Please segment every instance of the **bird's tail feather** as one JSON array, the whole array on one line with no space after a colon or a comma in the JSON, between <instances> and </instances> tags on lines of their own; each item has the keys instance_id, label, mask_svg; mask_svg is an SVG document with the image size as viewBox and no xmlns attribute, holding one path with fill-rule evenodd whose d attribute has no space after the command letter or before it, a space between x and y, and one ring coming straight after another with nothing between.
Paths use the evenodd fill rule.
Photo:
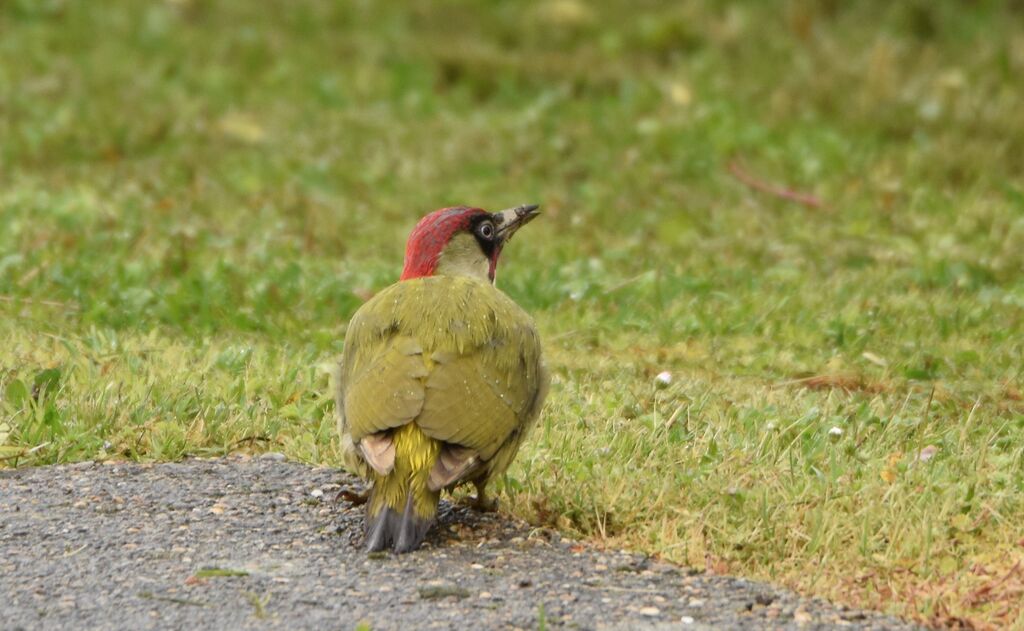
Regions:
<instances>
[{"instance_id":1,"label":"bird's tail feather","mask_svg":"<svg viewBox=\"0 0 1024 631\"><path fill-rule=\"evenodd\" d=\"M440 447L438 443L425 435L412 423L397 430L393 435L396 451L394 469L386 475L376 475L367 507L366 518L366 549L371 552L391 548L398 554L419 548L435 518L441 492L428 489L429 474L437 458Z\"/></svg>"},{"instance_id":2,"label":"bird's tail feather","mask_svg":"<svg viewBox=\"0 0 1024 631\"><path fill-rule=\"evenodd\" d=\"M366 551L377 551L391 548L397 553L402 553L414 550L420 546L434 520L433 516L426 518L417 516L413 504L413 498L410 493L407 498L405 507L401 513L390 507L385 507L374 516L367 512L366 531Z\"/></svg>"}]
</instances>

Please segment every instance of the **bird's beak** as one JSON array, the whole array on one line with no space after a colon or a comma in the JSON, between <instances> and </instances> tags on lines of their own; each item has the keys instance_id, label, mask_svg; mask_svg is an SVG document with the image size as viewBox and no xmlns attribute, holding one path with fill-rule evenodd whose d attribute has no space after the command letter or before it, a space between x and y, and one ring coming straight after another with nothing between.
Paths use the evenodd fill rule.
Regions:
<instances>
[{"instance_id":1,"label":"bird's beak","mask_svg":"<svg viewBox=\"0 0 1024 631\"><path fill-rule=\"evenodd\" d=\"M539 205L535 204L525 204L519 206L492 213L494 223L497 229L497 233L502 242L508 241L518 229L539 215Z\"/></svg>"}]
</instances>

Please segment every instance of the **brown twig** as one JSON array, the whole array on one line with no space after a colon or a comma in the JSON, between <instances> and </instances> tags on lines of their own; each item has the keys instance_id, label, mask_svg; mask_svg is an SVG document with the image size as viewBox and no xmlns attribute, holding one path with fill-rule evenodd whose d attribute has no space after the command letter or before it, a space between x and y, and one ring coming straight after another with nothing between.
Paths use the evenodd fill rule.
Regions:
<instances>
[{"instance_id":1,"label":"brown twig","mask_svg":"<svg viewBox=\"0 0 1024 631\"><path fill-rule=\"evenodd\" d=\"M0 457L0 462L19 458L31 455L45 448L51 444L51 441L47 441L31 448L24 449L18 453Z\"/></svg>"},{"instance_id":2,"label":"brown twig","mask_svg":"<svg viewBox=\"0 0 1024 631\"><path fill-rule=\"evenodd\" d=\"M810 194L797 191L766 182L755 177L742 168L738 160L733 160L728 165L728 170L738 181L755 190L816 209L822 208L826 205L818 198Z\"/></svg>"},{"instance_id":3,"label":"brown twig","mask_svg":"<svg viewBox=\"0 0 1024 631\"><path fill-rule=\"evenodd\" d=\"M993 590L1007 582L1021 567L1021 561L1018 560L1003 577L994 583L983 586L977 589L969 595L965 601L972 606L976 606L981 603L988 602L985 599Z\"/></svg>"},{"instance_id":4,"label":"brown twig","mask_svg":"<svg viewBox=\"0 0 1024 631\"><path fill-rule=\"evenodd\" d=\"M821 389L841 389L847 392L862 392L873 394L885 392L887 388L884 384L868 382L863 377L856 375L835 374L837 375L821 374L774 383L770 387L802 386L812 390Z\"/></svg>"},{"instance_id":5,"label":"brown twig","mask_svg":"<svg viewBox=\"0 0 1024 631\"><path fill-rule=\"evenodd\" d=\"M257 435L252 436L247 436L233 442L229 449L233 450L247 443L251 444L257 442L270 442L273 440L269 436Z\"/></svg>"},{"instance_id":6,"label":"brown twig","mask_svg":"<svg viewBox=\"0 0 1024 631\"><path fill-rule=\"evenodd\" d=\"M8 460L14 460L22 457L27 455L27 450L23 450L15 454L11 454L6 456L0 456L0 463Z\"/></svg>"}]
</instances>

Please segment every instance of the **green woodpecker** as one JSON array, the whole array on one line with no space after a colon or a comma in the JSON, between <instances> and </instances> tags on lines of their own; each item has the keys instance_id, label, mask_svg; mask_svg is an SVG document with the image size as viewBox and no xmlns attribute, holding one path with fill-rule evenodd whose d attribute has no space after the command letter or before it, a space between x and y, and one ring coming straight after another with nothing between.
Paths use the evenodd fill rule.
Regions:
<instances>
[{"instance_id":1,"label":"green woodpecker","mask_svg":"<svg viewBox=\"0 0 1024 631\"><path fill-rule=\"evenodd\" d=\"M336 397L339 429L347 465L373 484L366 507L366 546L369 552L389 548L402 553L419 547L436 515L441 491L465 482L476 485L476 506L487 508L485 485L507 469L540 411L550 379L543 361L538 333L530 316L493 285L500 252L515 232L538 215L537 205L526 205L494 213L472 207L443 208L422 218L409 236L401 280L378 293L355 313L347 329Z\"/></svg>"}]
</instances>

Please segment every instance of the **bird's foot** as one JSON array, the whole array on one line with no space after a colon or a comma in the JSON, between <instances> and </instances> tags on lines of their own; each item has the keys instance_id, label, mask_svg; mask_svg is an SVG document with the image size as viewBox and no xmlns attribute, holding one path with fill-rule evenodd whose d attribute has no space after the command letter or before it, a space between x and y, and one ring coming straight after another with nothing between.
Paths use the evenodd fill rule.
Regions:
<instances>
[{"instance_id":1,"label":"bird's foot","mask_svg":"<svg viewBox=\"0 0 1024 631\"><path fill-rule=\"evenodd\" d=\"M369 490L365 490L362 492L355 491L347 487L343 487L335 497L335 503L345 501L355 506L359 506L364 504L368 501L369 495Z\"/></svg>"},{"instance_id":2,"label":"bird's foot","mask_svg":"<svg viewBox=\"0 0 1024 631\"><path fill-rule=\"evenodd\" d=\"M490 498L478 495L477 497L474 497L471 504L472 508L480 512L493 512L497 511L499 502L497 498Z\"/></svg>"},{"instance_id":3,"label":"bird's foot","mask_svg":"<svg viewBox=\"0 0 1024 631\"><path fill-rule=\"evenodd\" d=\"M466 496L457 500L457 504L471 509L475 511L488 513L497 511L498 505L498 499L485 496L481 499L479 495L473 496Z\"/></svg>"},{"instance_id":4,"label":"bird's foot","mask_svg":"<svg viewBox=\"0 0 1024 631\"><path fill-rule=\"evenodd\" d=\"M475 484L477 493L471 504L472 508L481 512L495 512L498 506L498 502L497 498L489 497L485 490L485 486L481 484Z\"/></svg>"}]
</instances>

